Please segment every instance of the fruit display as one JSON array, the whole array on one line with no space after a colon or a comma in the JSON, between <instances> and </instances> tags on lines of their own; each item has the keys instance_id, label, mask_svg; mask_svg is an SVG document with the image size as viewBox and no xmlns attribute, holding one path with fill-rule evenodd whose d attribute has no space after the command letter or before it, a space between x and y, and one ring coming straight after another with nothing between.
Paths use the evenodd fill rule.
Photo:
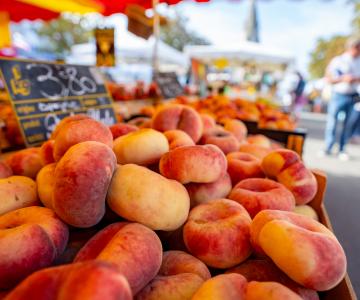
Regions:
<instances>
[{"instance_id":1,"label":"fruit display","mask_svg":"<svg viewBox=\"0 0 360 300\"><path fill-rule=\"evenodd\" d=\"M345 278L347 261L343 248L333 233L317 220L323 219L311 206L322 187L312 172L295 152L283 148L264 136L248 136L245 125L239 120L228 118L220 125L210 114L201 114L192 107L181 104L169 104L158 107L152 117L127 123L121 123L108 127L86 116L78 115L67 117L60 122L49 140L40 147L31 148L12 153L0 162L0 298L7 300L38 299L55 300L59 299L92 300L104 299L135 300L240 300L312 300L321 299L322 292L331 290Z\"/></svg>"}]
</instances>

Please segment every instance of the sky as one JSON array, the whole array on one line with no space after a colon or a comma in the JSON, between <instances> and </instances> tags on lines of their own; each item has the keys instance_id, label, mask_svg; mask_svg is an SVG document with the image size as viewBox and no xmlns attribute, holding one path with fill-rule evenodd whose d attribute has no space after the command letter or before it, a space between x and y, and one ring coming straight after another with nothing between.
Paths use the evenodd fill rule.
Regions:
<instances>
[{"instance_id":1,"label":"sky","mask_svg":"<svg viewBox=\"0 0 360 300\"><path fill-rule=\"evenodd\" d=\"M353 14L351 5L346 4L347 0L335 0L331 1L319 0L258 0L258 17L260 29L260 41L266 45L287 52L295 57L298 69L306 73L309 60L309 54L314 47L318 38L323 37L330 37L336 34L350 34L350 25ZM188 27L199 33L216 45L225 45L240 42L244 35L243 30L249 9L249 0L240 1L232 0L213 0L208 3L198 3L191 1L185 1L175 6L181 13L189 18Z\"/></svg>"}]
</instances>

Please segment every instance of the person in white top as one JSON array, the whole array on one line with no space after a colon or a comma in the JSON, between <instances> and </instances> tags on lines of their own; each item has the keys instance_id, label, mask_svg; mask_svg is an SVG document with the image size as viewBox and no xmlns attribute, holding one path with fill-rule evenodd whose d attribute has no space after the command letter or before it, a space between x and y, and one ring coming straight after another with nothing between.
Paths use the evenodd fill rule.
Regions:
<instances>
[{"instance_id":1,"label":"person in white top","mask_svg":"<svg viewBox=\"0 0 360 300\"><path fill-rule=\"evenodd\" d=\"M349 38L346 45L347 49L344 53L333 58L327 68L326 73L326 79L332 86L332 96L328 108L328 114L325 135L325 142L326 146L325 150L325 154L331 154L332 149L336 141L336 130L338 122L338 114L343 113L345 117L339 140L339 158L345 160L349 159L345 151L345 146L350 134L348 120L354 105L354 100L357 96L357 89L360 82L360 36Z\"/></svg>"}]
</instances>

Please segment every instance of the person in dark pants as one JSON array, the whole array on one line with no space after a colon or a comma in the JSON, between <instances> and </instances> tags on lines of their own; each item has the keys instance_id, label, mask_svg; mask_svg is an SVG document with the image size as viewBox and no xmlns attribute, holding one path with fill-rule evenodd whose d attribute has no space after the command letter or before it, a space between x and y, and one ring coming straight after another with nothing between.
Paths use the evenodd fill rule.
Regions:
<instances>
[{"instance_id":1,"label":"person in dark pants","mask_svg":"<svg viewBox=\"0 0 360 300\"><path fill-rule=\"evenodd\" d=\"M328 155L331 154L333 146L336 142L336 131L338 123L338 118L341 112L344 116L343 128L342 126L339 142L339 159L344 160L349 160L348 154L345 151L345 146L349 136L350 132L348 121L354 105L354 98L357 94L357 86L360 79L360 37L350 37L347 43L347 50L342 54L332 59L326 71L326 79L332 86L332 97L328 106L328 113L325 134L325 149L324 154Z\"/></svg>"}]
</instances>

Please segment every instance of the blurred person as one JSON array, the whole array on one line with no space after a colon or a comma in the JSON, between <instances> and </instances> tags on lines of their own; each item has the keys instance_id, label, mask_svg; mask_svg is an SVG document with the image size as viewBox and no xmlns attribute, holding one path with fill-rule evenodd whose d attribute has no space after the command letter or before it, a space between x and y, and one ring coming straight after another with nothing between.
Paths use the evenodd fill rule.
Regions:
<instances>
[{"instance_id":1,"label":"blurred person","mask_svg":"<svg viewBox=\"0 0 360 300\"><path fill-rule=\"evenodd\" d=\"M300 116L300 114L304 106L307 102L307 99L304 94L306 83L303 76L302 75L299 71L297 71L293 73L294 87L291 93L292 95L292 105L291 110L294 114L297 120Z\"/></svg>"},{"instance_id":2,"label":"blurred person","mask_svg":"<svg viewBox=\"0 0 360 300\"><path fill-rule=\"evenodd\" d=\"M345 146L350 134L349 122L349 117L353 109L354 103L354 98L357 97L357 87L360 80L360 36L350 37L346 44L346 49L343 54L337 56L332 59L327 68L325 77L329 84L331 84L332 90L331 98L328 107L327 122L325 132L325 150L320 154L325 155L330 155L333 147L336 142L336 131L338 123L338 117L341 112L344 116L343 127L342 127L339 141L339 150L338 157L342 160L348 160L349 156L345 151Z\"/></svg>"}]
</instances>

